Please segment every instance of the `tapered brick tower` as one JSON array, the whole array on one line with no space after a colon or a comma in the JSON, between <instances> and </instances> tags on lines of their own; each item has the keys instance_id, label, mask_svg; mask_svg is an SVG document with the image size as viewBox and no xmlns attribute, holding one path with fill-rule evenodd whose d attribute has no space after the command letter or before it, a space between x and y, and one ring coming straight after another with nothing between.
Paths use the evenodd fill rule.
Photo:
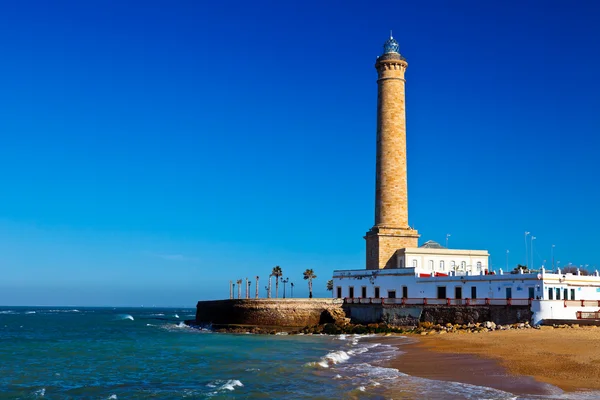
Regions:
<instances>
[{"instance_id":1,"label":"tapered brick tower","mask_svg":"<svg viewBox=\"0 0 600 400\"><path fill-rule=\"evenodd\" d=\"M377 137L375 225L365 235L367 250L366 259L367 269L397 268L395 252L400 248L417 247L419 235L417 231L409 228L408 221L406 142L405 95L405 71L408 65L405 59L399 52L399 44L391 37L384 43L384 52L377 60L375 66L378 73Z\"/></svg>"}]
</instances>

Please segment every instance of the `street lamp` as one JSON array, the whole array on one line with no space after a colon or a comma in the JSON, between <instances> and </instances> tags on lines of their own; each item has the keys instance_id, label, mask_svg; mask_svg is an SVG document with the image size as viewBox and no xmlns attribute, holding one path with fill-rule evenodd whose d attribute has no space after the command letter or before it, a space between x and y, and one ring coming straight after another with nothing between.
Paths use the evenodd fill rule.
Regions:
<instances>
[{"instance_id":1,"label":"street lamp","mask_svg":"<svg viewBox=\"0 0 600 400\"><path fill-rule=\"evenodd\" d=\"M286 298L286 294L285 296L286 290L286 285L289 280L289 278L286 278L281 280L284 285L283 298Z\"/></svg>"},{"instance_id":2,"label":"street lamp","mask_svg":"<svg viewBox=\"0 0 600 400\"><path fill-rule=\"evenodd\" d=\"M291 295L292 299L294 297L293 295L294 283L292 282L290 283L291 287Z\"/></svg>"},{"instance_id":3,"label":"street lamp","mask_svg":"<svg viewBox=\"0 0 600 400\"><path fill-rule=\"evenodd\" d=\"M526 231L524 235L525 245L525 255L526 259L524 264L526 265L529 264L528 259L528 251L527 240L527 236L530 235L530 232Z\"/></svg>"},{"instance_id":4,"label":"street lamp","mask_svg":"<svg viewBox=\"0 0 600 400\"><path fill-rule=\"evenodd\" d=\"M530 269L533 269L534 259L533 242L536 238L535 236L531 236L531 265Z\"/></svg>"}]
</instances>

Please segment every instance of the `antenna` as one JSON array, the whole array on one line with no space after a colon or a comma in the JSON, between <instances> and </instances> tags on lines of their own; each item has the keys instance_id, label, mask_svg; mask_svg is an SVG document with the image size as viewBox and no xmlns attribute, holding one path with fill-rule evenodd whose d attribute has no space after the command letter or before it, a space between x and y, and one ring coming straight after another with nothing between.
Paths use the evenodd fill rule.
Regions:
<instances>
[{"instance_id":1,"label":"antenna","mask_svg":"<svg viewBox=\"0 0 600 400\"><path fill-rule=\"evenodd\" d=\"M390 38L393 38L392 31L391 29L390 32Z\"/></svg>"}]
</instances>

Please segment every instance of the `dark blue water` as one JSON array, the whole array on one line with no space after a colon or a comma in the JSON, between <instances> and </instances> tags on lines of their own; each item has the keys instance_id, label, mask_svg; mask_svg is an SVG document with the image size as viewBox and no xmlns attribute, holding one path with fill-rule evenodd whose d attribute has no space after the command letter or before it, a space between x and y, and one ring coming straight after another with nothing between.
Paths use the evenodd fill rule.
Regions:
<instances>
[{"instance_id":1,"label":"dark blue water","mask_svg":"<svg viewBox=\"0 0 600 400\"><path fill-rule=\"evenodd\" d=\"M412 377L384 366L386 360L397 356L401 350L385 343L385 338L379 339L380 343L354 336L271 336L219 334L188 328L180 321L193 318L194 309L41 308L2 307L0 311L0 399L147 399L201 398L286 399L417 399L511 399L517 396L494 389L449 382L441 382Z\"/></svg>"}]
</instances>

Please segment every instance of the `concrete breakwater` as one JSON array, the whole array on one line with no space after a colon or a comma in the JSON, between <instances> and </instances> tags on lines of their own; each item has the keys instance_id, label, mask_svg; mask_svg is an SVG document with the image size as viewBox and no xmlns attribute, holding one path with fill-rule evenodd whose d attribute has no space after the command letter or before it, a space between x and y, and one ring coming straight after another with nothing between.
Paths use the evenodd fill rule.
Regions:
<instances>
[{"instance_id":1,"label":"concrete breakwater","mask_svg":"<svg viewBox=\"0 0 600 400\"><path fill-rule=\"evenodd\" d=\"M201 301L197 302L196 319L196 324L241 325L295 327L301 327L326 323L335 322L345 318L345 314L341 307L343 302L339 299L328 299L318 298L316 299L236 299Z\"/></svg>"}]
</instances>

